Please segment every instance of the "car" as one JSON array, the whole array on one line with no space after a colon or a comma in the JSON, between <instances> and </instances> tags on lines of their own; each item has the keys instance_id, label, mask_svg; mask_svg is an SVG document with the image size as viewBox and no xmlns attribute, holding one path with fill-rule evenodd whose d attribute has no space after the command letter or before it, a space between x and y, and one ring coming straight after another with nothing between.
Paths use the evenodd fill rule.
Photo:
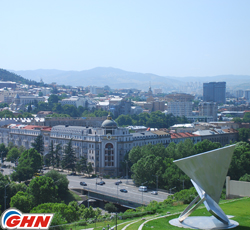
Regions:
<instances>
[{"instance_id":1,"label":"car","mask_svg":"<svg viewBox=\"0 0 250 230\"><path fill-rule=\"evenodd\" d=\"M123 182L120 180L116 181L121 184Z\"/></svg>"},{"instance_id":2,"label":"car","mask_svg":"<svg viewBox=\"0 0 250 230\"><path fill-rule=\"evenodd\" d=\"M115 182L115 185L120 185L120 183L119 182Z\"/></svg>"},{"instance_id":3,"label":"car","mask_svg":"<svg viewBox=\"0 0 250 230\"><path fill-rule=\"evenodd\" d=\"M99 181L101 182L97 182L97 185L104 185L106 183L103 181Z\"/></svg>"},{"instance_id":4,"label":"car","mask_svg":"<svg viewBox=\"0 0 250 230\"><path fill-rule=\"evenodd\" d=\"M154 195L158 195L158 192L156 191L152 191L151 194Z\"/></svg>"},{"instance_id":5,"label":"car","mask_svg":"<svg viewBox=\"0 0 250 230\"><path fill-rule=\"evenodd\" d=\"M140 186L139 189L140 192L147 192L147 187L145 186Z\"/></svg>"},{"instance_id":6,"label":"car","mask_svg":"<svg viewBox=\"0 0 250 230\"><path fill-rule=\"evenodd\" d=\"M2 172L5 170L1 169L0 170Z\"/></svg>"},{"instance_id":7,"label":"car","mask_svg":"<svg viewBox=\"0 0 250 230\"><path fill-rule=\"evenodd\" d=\"M87 183L83 182L80 182L80 185L85 186L87 186Z\"/></svg>"},{"instance_id":8,"label":"car","mask_svg":"<svg viewBox=\"0 0 250 230\"><path fill-rule=\"evenodd\" d=\"M6 165L2 165L1 168L7 168L7 166Z\"/></svg>"},{"instance_id":9,"label":"car","mask_svg":"<svg viewBox=\"0 0 250 230\"><path fill-rule=\"evenodd\" d=\"M120 189L120 192L126 193L129 192L125 189Z\"/></svg>"},{"instance_id":10,"label":"car","mask_svg":"<svg viewBox=\"0 0 250 230\"><path fill-rule=\"evenodd\" d=\"M73 172L68 175L75 176L76 176L76 173L74 172Z\"/></svg>"}]
</instances>

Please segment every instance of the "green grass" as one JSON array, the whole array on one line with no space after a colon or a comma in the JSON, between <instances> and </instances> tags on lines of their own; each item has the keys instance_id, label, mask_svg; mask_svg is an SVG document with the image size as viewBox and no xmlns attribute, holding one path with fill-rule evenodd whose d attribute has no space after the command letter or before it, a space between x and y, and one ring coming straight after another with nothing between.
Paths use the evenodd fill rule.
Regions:
<instances>
[{"instance_id":1,"label":"green grass","mask_svg":"<svg viewBox=\"0 0 250 230\"><path fill-rule=\"evenodd\" d=\"M248 199L242 199L222 204L220 204L221 209L222 208L226 215L232 215L235 217L231 219L237 221L239 224L239 226L233 229L240 230L249 230L250 228L250 198L246 198ZM180 228L173 226L169 224L169 220L173 219L178 217L180 215L175 215L173 216L168 216L168 217L150 221L144 225L143 230L151 229L153 225L154 230L161 229L176 230L180 229ZM193 212L192 216L211 216L205 208L201 208ZM137 225L135 227L130 229L138 229Z\"/></svg>"}]
</instances>

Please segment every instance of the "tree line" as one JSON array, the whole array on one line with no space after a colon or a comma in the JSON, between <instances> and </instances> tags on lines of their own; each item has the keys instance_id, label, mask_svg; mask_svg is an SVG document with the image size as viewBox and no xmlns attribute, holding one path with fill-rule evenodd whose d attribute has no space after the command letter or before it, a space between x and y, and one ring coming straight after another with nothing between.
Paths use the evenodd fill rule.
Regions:
<instances>
[{"instance_id":1,"label":"tree line","mask_svg":"<svg viewBox=\"0 0 250 230\"><path fill-rule=\"evenodd\" d=\"M154 189L156 188L157 178L158 180L158 187L167 190L174 188L178 191L184 188L190 188L192 185L189 177L182 172L173 162L175 160L222 147L220 143L208 141L207 139L194 145L191 139L186 139L185 141L177 144L171 143L165 148L162 144L152 145L151 144L140 147L138 146L133 148L129 153L127 157L130 162L129 165L132 177L136 185L140 186L142 184ZM246 174L250 174L250 145L245 142L238 142L235 148L228 174L233 180L238 180Z\"/></svg>"},{"instance_id":2,"label":"tree line","mask_svg":"<svg viewBox=\"0 0 250 230\"><path fill-rule=\"evenodd\" d=\"M168 128L173 125L176 124L185 123L189 123L189 122L185 116L179 117L180 116L175 116L172 114L165 114L160 111L156 111L149 114L150 113L142 113L138 115L121 115L115 120L119 126L126 126L133 125L150 127L159 128Z\"/></svg>"}]
</instances>

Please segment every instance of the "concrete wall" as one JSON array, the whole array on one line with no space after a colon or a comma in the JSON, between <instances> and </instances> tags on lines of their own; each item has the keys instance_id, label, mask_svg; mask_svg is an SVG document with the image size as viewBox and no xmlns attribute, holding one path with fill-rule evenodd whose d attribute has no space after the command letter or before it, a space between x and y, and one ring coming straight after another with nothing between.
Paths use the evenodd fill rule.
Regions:
<instances>
[{"instance_id":1,"label":"concrete wall","mask_svg":"<svg viewBox=\"0 0 250 230\"><path fill-rule=\"evenodd\" d=\"M230 179L229 175L226 179L226 198L230 199L231 198L241 197L245 197L249 196L250 198L250 182L239 181L231 180Z\"/></svg>"}]
</instances>

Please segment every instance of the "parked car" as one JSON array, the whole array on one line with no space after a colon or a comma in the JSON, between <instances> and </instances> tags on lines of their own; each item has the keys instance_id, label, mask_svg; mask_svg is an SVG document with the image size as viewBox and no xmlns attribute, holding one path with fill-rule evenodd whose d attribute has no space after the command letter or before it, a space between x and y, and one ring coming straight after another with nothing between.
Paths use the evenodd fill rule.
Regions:
<instances>
[{"instance_id":1,"label":"parked car","mask_svg":"<svg viewBox=\"0 0 250 230\"><path fill-rule=\"evenodd\" d=\"M158 192L156 191L152 191L151 194L156 195L158 195Z\"/></svg>"},{"instance_id":2,"label":"parked car","mask_svg":"<svg viewBox=\"0 0 250 230\"><path fill-rule=\"evenodd\" d=\"M83 182L80 182L80 185L85 186L87 186L87 183Z\"/></svg>"},{"instance_id":3,"label":"parked car","mask_svg":"<svg viewBox=\"0 0 250 230\"><path fill-rule=\"evenodd\" d=\"M6 165L2 165L1 168L7 168L7 166Z\"/></svg>"},{"instance_id":4,"label":"parked car","mask_svg":"<svg viewBox=\"0 0 250 230\"><path fill-rule=\"evenodd\" d=\"M125 189L120 189L120 192L126 193L129 192Z\"/></svg>"},{"instance_id":5,"label":"parked car","mask_svg":"<svg viewBox=\"0 0 250 230\"><path fill-rule=\"evenodd\" d=\"M76 173L74 172L73 172L68 175L75 176L76 176Z\"/></svg>"}]
</instances>

